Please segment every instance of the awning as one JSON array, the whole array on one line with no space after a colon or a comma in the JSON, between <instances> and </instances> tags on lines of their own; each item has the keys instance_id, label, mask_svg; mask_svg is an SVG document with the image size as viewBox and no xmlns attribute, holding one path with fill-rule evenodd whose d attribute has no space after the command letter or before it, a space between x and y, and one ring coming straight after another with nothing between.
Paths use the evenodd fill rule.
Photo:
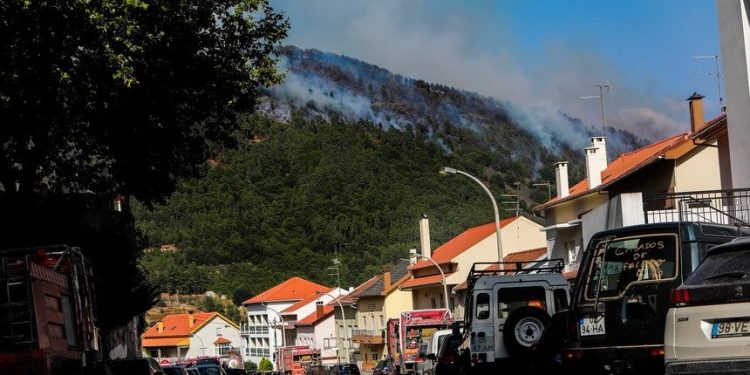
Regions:
<instances>
[{"instance_id":1,"label":"awning","mask_svg":"<svg viewBox=\"0 0 750 375\"><path fill-rule=\"evenodd\" d=\"M540 231L547 231L561 229L569 228L581 225L582 221L581 219L575 219L567 222L546 227L540 229Z\"/></svg>"},{"instance_id":2,"label":"awning","mask_svg":"<svg viewBox=\"0 0 750 375\"><path fill-rule=\"evenodd\" d=\"M434 275L426 276L413 279L407 280L400 285L398 289L411 289L416 287L431 286L438 286L442 285L443 277L439 274ZM445 274L446 278L452 274L452 273Z\"/></svg>"},{"instance_id":3,"label":"awning","mask_svg":"<svg viewBox=\"0 0 750 375\"><path fill-rule=\"evenodd\" d=\"M163 338L144 338L142 345L144 347L185 347L190 346L190 339L187 337L167 337Z\"/></svg>"}]
</instances>

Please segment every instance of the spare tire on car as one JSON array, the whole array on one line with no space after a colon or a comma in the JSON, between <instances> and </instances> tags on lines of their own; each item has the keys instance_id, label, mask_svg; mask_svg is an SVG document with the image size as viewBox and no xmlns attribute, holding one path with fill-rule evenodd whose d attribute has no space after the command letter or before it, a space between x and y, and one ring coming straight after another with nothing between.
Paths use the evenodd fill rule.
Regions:
<instances>
[{"instance_id":1,"label":"spare tire on car","mask_svg":"<svg viewBox=\"0 0 750 375\"><path fill-rule=\"evenodd\" d=\"M532 346L539 341L551 317L543 310L536 307L526 306L517 309L511 313L504 323L503 330L503 339L506 349L511 356L516 357L528 355L532 353Z\"/></svg>"}]
</instances>

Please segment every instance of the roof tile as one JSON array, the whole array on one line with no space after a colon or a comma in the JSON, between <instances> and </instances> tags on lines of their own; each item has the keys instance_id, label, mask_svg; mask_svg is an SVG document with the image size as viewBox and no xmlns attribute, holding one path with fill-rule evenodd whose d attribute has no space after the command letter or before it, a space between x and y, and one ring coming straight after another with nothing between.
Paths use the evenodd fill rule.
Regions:
<instances>
[{"instance_id":1,"label":"roof tile","mask_svg":"<svg viewBox=\"0 0 750 375\"><path fill-rule=\"evenodd\" d=\"M266 302L277 301L295 301L300 300L317 292L327 292L330 288L304 279L299 277L293 277L251 298L243 302L243 305Z\"/></svg>"},{"instance_id":2,"label":"roof tile","mask_svg":"<svg viewBox=\"0 0 750 375\"><path fill-rule=\"evenodd\" d=\"M199 328L207 321L219 314L215 312L211 312L209 313L197 313L193 314L195 321L193 327L189 327L189 314L175 314L167 315L162 318L163 326L163 332L159 333L157 328L158 324L155 324L147 330L143 335L143 339L152 338L157 338L181 336L189 336Z\"/></svg>"}]
</instances>

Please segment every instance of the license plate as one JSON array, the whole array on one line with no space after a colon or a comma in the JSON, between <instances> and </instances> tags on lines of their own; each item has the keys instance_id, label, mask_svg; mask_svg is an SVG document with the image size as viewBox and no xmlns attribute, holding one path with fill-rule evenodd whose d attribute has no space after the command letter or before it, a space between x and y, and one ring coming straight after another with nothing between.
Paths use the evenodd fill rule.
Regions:
<instances>
[{"instance_id":1,"label":"license plate","mask_svg":"<svg viewBox=\"0 0 750 375\"><path fill-rule=\"evenodd\" d=\"M717 322L713 323L712 332L712 338L729 337L750 336L750 320L735 320L729 321Z\"/></svg>"},{"instance_id":2,"label":"license plate","mask_svg":"<svg viewBox=\"0 0 750 375\"><path fill-rule=\"evenodd\" d=\"M579 327L580 335L583 336L604 335L606 333L604 319L603 315L598 317L585 317L579 321Z\"/></svg>"},{"instance_id":3,"label":"license plate","mask_svg":"<svg viewBox=\"0 0 750 375\"><path fill-rule=\"evenodd\" d=\"M474 338L472 352L494 352L494 338L491 336L484 336L480 337L478 336Z\"/></svg>"}]
</instances>

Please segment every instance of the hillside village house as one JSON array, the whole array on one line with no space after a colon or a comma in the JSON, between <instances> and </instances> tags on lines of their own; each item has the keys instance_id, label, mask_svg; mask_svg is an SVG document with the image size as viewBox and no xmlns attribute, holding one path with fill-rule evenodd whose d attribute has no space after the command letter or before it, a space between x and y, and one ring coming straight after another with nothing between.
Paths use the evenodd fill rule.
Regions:
<instances>
[{"instance_id":1,"label":"hillside village house","mask_svg":"<svg viewBox=\"0 0 750 375\"><path fill-rule=\"evenodd\" d=\"M194 313L166 315L143 334L143 349L146 355L157 358L192 358L202 356L221 356L233 351L239 352L241 341L239 326L223 315L216 312L208 313Z\"/></svg>"},{"instance_id":2,"label":"hillside village house","mask_svg":"<svg viewBox=\"0 0 750 375\"><path fill-rule=\"evenodd\" d=\"M433 251L423 244L422 248L423 256L437 262L445 275L449 290L465 281L471 268L475 262L498 262L498 258L495 222L470 228ZM426 309L448 307L458 319L463 318L463 300L458 297L449 295L449 306L445 302L442 275L433 263L424 259L418 260L413 254L409 268L412 278L400 284L399 289L411 291L414 309ZM542 226L525 216L519 216L505 219L500 222L502 246L502 255L506 256L521 251L545 247L545 237L541 230Z\"/></svg>"},{"instance_id":3,"label":"hillside village house","mask_svg":"<svg viewBox=\"0 0 750 375\"><path fill-rule=\"evenodd\" d=\"M293 277L243 302L248 314L248 320L247 325L242 327L243 348L244 360L259 363L262 358L270 358L275 365L274 351L281 346L294 344L295 337L292 326L285 323L281 311L310 296L329 292L331 288L297 277Z\"/></svg>"},{"instance_id":4,"label":"hillside village house","mask_svg":"<svg viewBox=\"0 0 750 375\"><path fill-rule=\"evenodd\" d=\"M595 137L585 152L587 178L568 188L567 162L556 162L556 174L557 196L534 209L544 214L546 223L543 230L546 234L548 254L550 258L564 258L566 265L566 277L574 278L584 249L593 234L602 230L651 222L686 220L710 221L728 223L728 216L720 212L726 211L726 199L715 199L722 194L719 190L731 187L726 136L726 117L724 113L706 124L703 118L702 96L695 94L688 98L691 118L691 132L669 137L629 153L625 153L608 163L606 156L606 140L602 137Z\"/></svg>"},{"instance_id":5,"label":"hillside village house","mask_svg":"<svg viewBox=\"0 0 750 375\"><path fill-rule=\"evenodd\" d=\"M324 364L336 363L336 350L335 325L333 314L333 308L325 305L337 298L345 296L349 291L339 288L333 288L327 291L312 294L293 304L280 312L286 326L291 328L287 331L287 335L291 340L287 341L286 345L304 345L321 350L321 359Z\"/></svg>"},{"instance_id":6,"label":"hillside village house","mask_svg":"<svg viewBox=\"0 0 750 375\"><path fill-rule=\"evenodd\" d=\"M358 296L378 281L380 275L375 275L358 286L348 294L338 300L338 303L330 301L329 306L334 307L334 312L336 328L336 333L338 353L338 359L342 364L347 361L346 355L347 349L349 352L349 361L356 363L362 368L362 356L360 350L362 346L359 341L355 341L359 328L357 316L359 313Z\"/></svg>"},{"instance_id":7,"label":"hillside village house","mask_svg":"<svg viewBox=\"0 0 750 375\"><path fill-rule=\"evenodd\" d=\"M356 316L358 328L354 330L352 340L359 345L360 361L359 366L365 370L371 370L377 362L387 354L385 335L388 319L399 317L401 312L413 309L411 292L399 289L400 284L411 278L407 268L410 264L408 260L402 260L389 271L377 275L366 282L366 286L360 289L355 296L357 305Z\"/></svg>"}]
</instances>

